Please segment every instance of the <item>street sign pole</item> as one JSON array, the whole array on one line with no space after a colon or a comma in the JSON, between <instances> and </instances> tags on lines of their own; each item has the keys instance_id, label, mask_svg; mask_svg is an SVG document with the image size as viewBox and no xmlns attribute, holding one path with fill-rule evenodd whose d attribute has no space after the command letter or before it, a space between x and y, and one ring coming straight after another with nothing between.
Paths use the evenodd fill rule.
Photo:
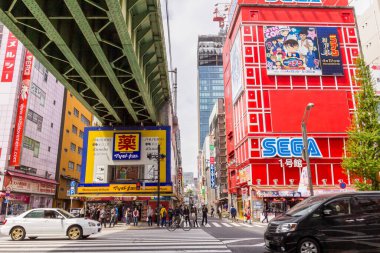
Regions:
<instances>
[{"instance_id":1,"label":"street sign pole","mask_svg":"<svg viewBox=\"0 0 380 253\"><path fill-rule=\"evenodd\" d=\"M73 198L74 197L70 196L70 214L72 210L72 206Z\"/></svg>"}]
</instances>

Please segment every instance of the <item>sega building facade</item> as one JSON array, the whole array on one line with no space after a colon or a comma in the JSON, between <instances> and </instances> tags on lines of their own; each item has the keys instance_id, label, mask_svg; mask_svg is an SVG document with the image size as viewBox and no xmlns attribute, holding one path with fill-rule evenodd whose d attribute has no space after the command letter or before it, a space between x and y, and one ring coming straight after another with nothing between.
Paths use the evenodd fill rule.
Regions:
<instances>
[{"instance_id":1,"label":"sega building facade","mask_svg":"<svg viewBox=\"0 0 380 253\"><path fill-rule=\"evenodd\" d=\"M148 205L155 209L157 200L157 190L158 164L156 159L148 159L149 155L157 155L158 145L160 145L160 152L164 157L160 162L160 203L167 208L174 198L171 177L171 144L170 140L171 128L167 126L161 126L159 127L91 127L85 128L84 137L84 142L81 178L76 193L73 197L81 199L89 204L118 204L120 209L131 208L137 207L141 213L140 218L145 219Z\"/></svg>"},{"instance_id":2,"label":"sega building facade","mask_svg":"<svg viewBox=\"0 0 380 253\"><path fill-rule=\"evenodd\" d=\"M314 103L307 123L308 139L312 178L315 194L351 190L351 184L355 179L346 174L341 165L348 128L355 109L355 100L354 93L358 88L354 78L355 60L359 55L359 49L354 10L348 6L348 0L279 1L267 0L240 0L233 3L235 7L223 52L226 111L226 126L230 203L235 205L242 217L244 209L250 207L254 218L259 219L263 209L269 209L272 214L284 211L309 195L299 191L301 173L306 164L302 157L302 142L301 123L307 103Z\"/></svg>"}]
</instances>

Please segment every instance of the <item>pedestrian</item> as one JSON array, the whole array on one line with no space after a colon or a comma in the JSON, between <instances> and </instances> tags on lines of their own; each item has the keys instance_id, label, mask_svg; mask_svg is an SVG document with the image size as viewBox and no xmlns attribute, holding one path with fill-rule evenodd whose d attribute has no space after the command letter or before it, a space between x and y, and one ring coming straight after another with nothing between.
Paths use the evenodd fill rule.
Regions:
<instances>
[{"instance_id":1,"label":"pedestrian","mask_svg":"<svg viewBox=\"0 0 380 253\"><path fill-rule=\"evenodd\" d=\"M111 227L111 223L112 224L114 228L116 221L116 213L115 208L111 208L110 217L109 223L109 227Z\"/></svg>"},{"instance_id":2,"label":"pedestrian","mask_svg":"<svg viewBox=\"0 0 380 253\"><path fill-rule=\"evenodd\" d=\"M138 226L139 212L136 207L135 208L132 214L133 218L133 220L134 226Z\"/></svg>"},{"instance_id":3,"label":"pedestrian","mask_svg":"<svg viewBox=\"0 0 380 253\"><path fill-rule=\"evenodd\" d=\"M106 228L106 211L104 206L103 208L99 210L99 220L101 224L100 223L101 227L103 223L104 224L104 228Z\"/></svg>"},{"instance_id":4,"label":"pedestrian","mask_svg":"<svg viewBox=\"0 0 380 253\"><path fill-rule=\"evenodd\" d=\"M174 213L174 211L171 206L169 206L168 211L168 225L171 226L172 224Z\"/></svg>"},{"instance_id":5,"label":"pedestrian","mask_svg":"<svg viewBox=\"0 0 380 253\"><path fill-rule=\"evenodd\" d=\"M211 206L211 217L214 217L214 208L215 207Z\"/></svg>"},{"instance_id":6,"label":"pedestrian","mask_svg":"<svg viewBox=\"0 0 380 253\"><path fill-rule=\"evenodd\" d=\"M204 205L203 204L202 211L202 225L203 227L206 223L207 225L207 218L208 208Z\"/></svg>"},{"instance_id":7,"label":"pedestrian","mask_svg":"<svg viewBox=\"0 0 380 253\"><path fill-rule=\"evenodd\" d=\"M197 209L194 205L191 210L191 218L193 222L193 226L195 227L199 227L199 225L197 221Z\"/></svg>"},{"instance_id":8,"label":"pedestrian","mask_svg":"<svg viewBox=\"0 0 380 253\"><path fill-rule=\"evenodd\" d=\"M114 209L115 209L115 224L117 224L119 220L119 209L116 205Z\"/></svg>"},{"instance_id":9,"label":"pedestrian","mask_svg":"<svg viewBox=\"0 0 380 253\"><path fill-rule=\"evenodd\" d=\"M84 217L85 211L84 213L84 208L83 206L80 210L80 214L79 217Z\"/></svg>"},{"instance_id":10,"label":"pedestrian","mask_svg":"<svg viewBox=\"0 0 380 253\"><path fill-rule=\"evenodd\" d=\"M247 207L245 214L246 212L246 219L247 223L251 223L249 224L253 223L251 221L251 210L249 206L248 209Z\"/></svg>"},{"instance_id":11,"label":"pedestrian","mask_svg":"<svg viewBox=\"0 0 380 253\"><path fill-rule=\"evenodd\" d=\"M190 215L190 211L187 205L184 207L184 209L183 214L186 226L189 226L187 225L191 226L190 221L190 217L189 219Z\"/></svg>"},{"instance_id":12,"label":"pedestrian","mask_svg":"<svg viewBox=\"0 0 380 253\"><path fill-rule=\"evenodd\" d=\"M222 218L222 208L220 205L217 209L217 213L220 221Z\"/></svg>"},{"instance_id":13,"label":"pedestrian","mask_svg":"<svg viewBox=\"0 0 380 253\"><path fill-rule=\"evenodd\" d=\"M233 221L237 222L236 218L237 212L236 207L235 209L234 205L232 205L230 211L231 216L232 218L232 222L235 222Z\"/></svg>"},{"instance_id":14,"label":"pedestrian","mask_svg":"<svg viewBox=\"0 0 380 253\"><path fill-rule=\"evenodd\" d=\"M162 206L160 210L161 228L162 227L166 226L167 211L165 207L166 206Z\"/></svg>"},{"instance_id":15,"label":"pedestrian","mask_svg":"<svg viewBox=\"0 0 380 253\"><path fill-rule=\"evenodd\" d=\"M174 220L177 224L178 225L180 224L182 212L181 214L181 208L177 205L174 211Z\"/></svg>"},{"instance_id":16,"label":"pedestrian","mask_svg":"<svg viewBox=\"0 0 380 253\"><path fill-rule=\"evenodd\" d=\"M151 206L148 206L147 215L148 221L147 219L148 225L148 226L152 226L153 208L152 210Z\"/></svg>"},{"instance_id":17,"label":"pedestrian","mask_svg":"<svg viewBox=\"0 0 380 253\"><path fill-rule=\"evenodd\" d=\"M130 219L130 208L127 208L125 213L126 225L130 225L131 220Z\"/></svg>"},{"instance_id":18,"label":"pedestrian","mask_svg":"<svg viewBox=\"0 0 380 253\"><path fill-rule=\"evenodd\" d=\"M264 209L263 213L264 219L262 221L263 224L266 219L267 224L269 222L268 219L268 210L266 209Z\"/></svg>"}]
</instances>

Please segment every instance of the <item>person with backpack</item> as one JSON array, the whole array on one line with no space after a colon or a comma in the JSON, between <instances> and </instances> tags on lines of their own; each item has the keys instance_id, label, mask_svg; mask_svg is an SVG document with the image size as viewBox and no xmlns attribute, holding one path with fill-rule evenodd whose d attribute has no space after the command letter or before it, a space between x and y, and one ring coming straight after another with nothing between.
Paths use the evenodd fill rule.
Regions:
<instances>
[{"instance_id":1,"label":"person with backpack","mask_svg":"<svg viewBox=\"0 0 380 253\"><path fill-rule=\"evenodd\" d=\"M232 218L232 222L235 222L233 221L237 222L236 218L237 212L236 208L232 205L230 211L230 212Z\"/></svg>"},{"instance_id":2,"label":"person with backpack","mask_svg":"<svg viewBox=\"0 0 380 253\"><path fill-rule=\"evenodd\" d=\"M166 209L163 205L160 210L160 211L161 227L165 227L166 225L167 210Z\"/></svg>"},{"instance_id":3,"label":"person with backpack","mask_svg":"<svg viewBox=\"0 0 380 253\"><path fill-rule=\"evenodd\" d=\"M137 208L136 206L132 214L134 226L138 226L139 212L137 209Z\"/></svg>"}]
</instances>

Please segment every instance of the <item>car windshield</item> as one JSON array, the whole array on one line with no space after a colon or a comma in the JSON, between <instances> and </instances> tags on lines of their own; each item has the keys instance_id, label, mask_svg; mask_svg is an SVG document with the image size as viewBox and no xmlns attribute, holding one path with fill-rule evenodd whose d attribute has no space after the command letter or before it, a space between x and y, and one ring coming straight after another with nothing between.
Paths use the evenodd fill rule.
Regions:
<instances>
[{"instance_id":1,"label":"car windshield","mask_svg":"<svg viewBox=\"0 0 380 253\"><path fill-rule=\"evenodd\" d=\"M59 212L66 218L77 218L75 216L66 211L62 209L58 209Z\"/></svg>"},{"instance_id":2,"label":"car windshield","mask_svg":"<svg viewBox=\"0 0 380 253\"><path fill-rule=\"evenodd\" d=\"M312 212L323 202L331 196L314 196L316 197L311 197L299 203L286 212L286 215L296 217L302 216L306 214L308 214Z\"/></svg>"}]
</instances>

